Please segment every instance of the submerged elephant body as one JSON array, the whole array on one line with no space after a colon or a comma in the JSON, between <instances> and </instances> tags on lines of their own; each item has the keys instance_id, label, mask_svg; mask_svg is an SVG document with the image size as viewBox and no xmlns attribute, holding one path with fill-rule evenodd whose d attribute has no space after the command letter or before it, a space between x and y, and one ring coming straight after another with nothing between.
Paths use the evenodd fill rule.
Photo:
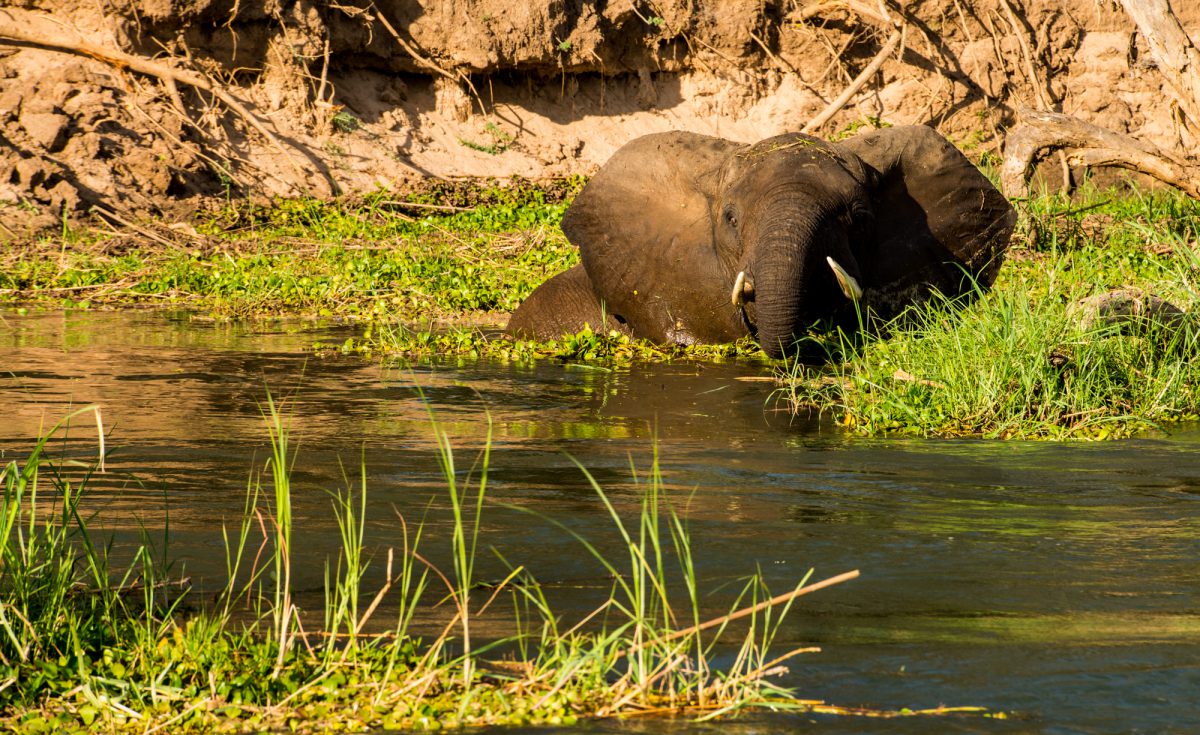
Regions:
<instances>
[{"instance_id":1,"label":"submerged elephant body","mask_svg":"<svg viewBox=\"0 0 1200 735\"><path fill-rule=\"evenodd\" d=\"M622 147L592 179L564 215L562 230L581 251L581 264L543 283L514 313L507 331L520 336L551 338L584 328L613 329L664 343L725 342L752 335L771 357L787 355L812 325L823 321L852 331L865 319L888 320L934 293L968 297L995 279L1016 218L1011 205L957 149L929 127L880 129L833 144L796 132L748 145L682 131L644 136Z\"/></svg>"}]
</instances>

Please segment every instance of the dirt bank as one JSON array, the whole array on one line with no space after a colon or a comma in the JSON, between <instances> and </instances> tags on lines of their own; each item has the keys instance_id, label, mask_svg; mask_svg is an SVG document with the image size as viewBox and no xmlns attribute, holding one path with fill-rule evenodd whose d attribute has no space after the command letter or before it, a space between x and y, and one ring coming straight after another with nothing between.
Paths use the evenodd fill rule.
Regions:
<instances>
[{"instance_id":1,"label":"dirt bank","mask_svg":"<svg viewBox=\"0 0 1200 735\"><path fill-rule=\"evenodd\" d=\"M0 25L25 29L35 41L0 47L0 200L35 205L0 207L0 217L10 231L98 206L115 213L170 212L226 196L369 191L427 177L546 177L589 171L635 135L682 128L746 141L801 127L823 113L879 55L881 64L817 132L832 135L869 120L934 125L975 156L997 151L1018 106L1060 110L1179 152L1197 148L1196 131L1185 129L1132 23L1117 6L1090 0L914 0L903 7L871 2L630 0L375 0L97 0L17 0L18 7L0 11ZM127 63L46 49L88 45L151 60L153 68L130 71ZM1195 37L1200 26L1200 6L1176 2L1175 12ZM181 72L211 85L206 89L183 78Z\"/></svg>"}]
</instances>

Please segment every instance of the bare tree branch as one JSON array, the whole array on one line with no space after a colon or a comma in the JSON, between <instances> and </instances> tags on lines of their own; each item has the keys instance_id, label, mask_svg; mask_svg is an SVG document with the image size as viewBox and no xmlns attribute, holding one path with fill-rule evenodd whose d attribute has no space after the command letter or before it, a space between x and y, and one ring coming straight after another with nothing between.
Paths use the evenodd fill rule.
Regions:
<instances>
[{"instance_id":1,"label":"bare tree branch","mask_svg":"<svg viewBox=\"0 0 1200 735\"><path fill-rule=\"evenodd\" d=\"M1200 166L1176 158L1152 145L1063 114L1022 108L1019 112L1021 122L1007 136L1001 178L1002 189L1008 197L1023 197L1029 194L1028 180L1034 164L1039 157L1053 150L1066 149L1068 161L1073 165L1092 166L1116 166L1146 174L1177 188L1195 198L1200 198Z\"/></svg>"},{"instance_id":2,"label":"bare tree branch","mask_svg":"<svg viewBox=\"0 0 1200 735\"><path fill-rule=\"evenodd\" d=\"M895 50L903 37L903 29L895 29L882 48L870 63L850 84L847 88L820 113L805 125L801 132L810 133L823 125L845 106L848 102L880 68L885 61Z\"/></svg>"}]
</instances>

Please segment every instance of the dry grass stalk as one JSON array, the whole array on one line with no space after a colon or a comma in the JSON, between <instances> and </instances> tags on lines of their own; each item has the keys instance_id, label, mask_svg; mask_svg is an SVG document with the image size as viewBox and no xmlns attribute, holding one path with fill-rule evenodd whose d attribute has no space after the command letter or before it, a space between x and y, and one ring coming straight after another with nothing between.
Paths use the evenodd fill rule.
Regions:
<instances>
[{"instance_id":1,"label":"dry grass stalk","mask_svg":"<svg viewBox=\"0 0 1200 735\"><path fill-rule=\"evenodd\" d=\"M661 639L658 643L664 643L680 639L751 615L774 606L785 603L814 592L857 578L861 573L857 570L852 570L804 587L777 596L757 604L675 632ZM643 648L644 644L632 646L618 653L617 656L626 656Z\"/></svg>"}]
</instances>

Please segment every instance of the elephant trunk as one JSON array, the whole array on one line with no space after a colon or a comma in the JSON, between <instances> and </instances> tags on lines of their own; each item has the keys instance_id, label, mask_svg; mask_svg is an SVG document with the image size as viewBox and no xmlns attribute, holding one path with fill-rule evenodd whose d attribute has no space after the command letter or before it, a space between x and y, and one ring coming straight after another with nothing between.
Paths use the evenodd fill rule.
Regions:
<instances>
[{"instance_id":1,"label":"elephant trunk","mask_svg":"<svg viewBox=\"0 0 1200 735\"><path fill-rule=\"evenodd\" d=\"M857 278L858 267L850 252L845 233L831 223L799 221L768 222L758 242L754 284L757 338L761 347L770 357L777 358L794 351L793 345L814 322L831 315L848 301L826 259L832 257Z\"/></svg>"}]
</instances>

